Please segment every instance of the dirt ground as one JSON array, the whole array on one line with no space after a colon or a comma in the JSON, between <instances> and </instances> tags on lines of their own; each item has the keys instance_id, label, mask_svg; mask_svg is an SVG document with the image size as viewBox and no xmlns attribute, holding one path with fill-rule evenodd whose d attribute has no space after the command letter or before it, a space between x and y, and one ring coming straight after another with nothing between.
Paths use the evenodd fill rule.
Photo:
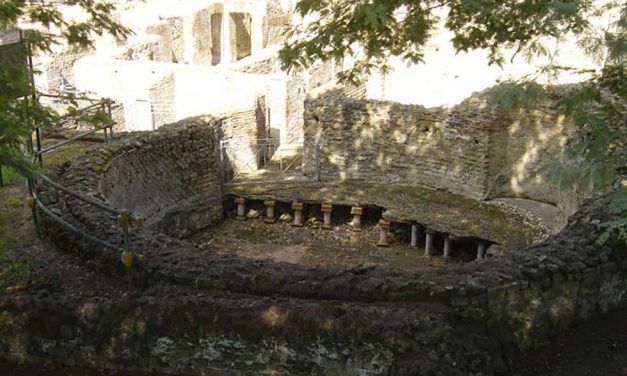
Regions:
<instances>
[{"instance_id":1,"label":"dirt ground","mask_svg":"<svg viewBox=\"0 0 627 376\"><path fill-rule=\"evenodd\" d=\"M416 248L410 246L410 233L400 231L390 233L390 247L378 247L379 227L373 224L365 224L360 232L352 231L349 222L337 223L330 229L322 229L318 225L298 227L279 221L272 224L266 223L260 218L243 221L228 219L217 226L187 239L208 252L234 253L242 257L253 259L261 259L312 266L317 266L333 264L340 265L356 265L371 266L376 265L406 269L428 266L433 267L442 267L448 264L472 261L475 256L474 244L454 243L454 257L448 262L441 257L441 239L436 240L436 249L439 255L432 257L425 257L424 244Z\"/></svg>"},{"instance_id":2,"label":"dirt ground","mask_svg":"<svg viewBox=\"0 0 627 376\"><path fill-rule=\"evenodd\" d=\"M0 293L8 294L26 291L38 294L48 294L52 292L62 292L71 296L120 296L126 292L126 282L113 280L102 275L82 259L73 253L59 249L45 239L36 239L31 210L24 205L27 192L24 178L8 174L9 178L4 187L0 187ZM54 168L82 153L95 144L89 142L72 145L46 159L46 168Z\"/></svg>"}]
</instances>

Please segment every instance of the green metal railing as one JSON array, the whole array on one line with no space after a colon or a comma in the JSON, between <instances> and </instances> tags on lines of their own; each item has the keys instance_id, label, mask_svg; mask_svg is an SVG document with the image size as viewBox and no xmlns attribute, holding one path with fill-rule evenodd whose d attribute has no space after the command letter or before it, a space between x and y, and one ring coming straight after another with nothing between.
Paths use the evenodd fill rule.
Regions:
<instances>
[{"instance_id":1,"label":"green metal railing","mask_svg":"<svg viewBox=\"0 0 627 376\"><path fill-rule=\"evenodd\" d=\"M57 182L40 172L35 171L27 180L28 193L27 204L31 208L34 226L37 237L41 238L41 226L40 215L44 215L51 220L62 226L71 232L109 251L116 252L120 255L121 262L129 268L136 262L142 263L145 257L132 251L130 245L130 228L132 224L140 225L143 221L141 217L123 209L118 210L94 198L75 191ZM47 184L60 191L96 208L112 215L116 218L122 234L122 247L118 246L94 236L61 218L46 206L39 197L37 188L40 184ZM36 140L32 140L32 132L27 147L33 158L33 162L37 162L43 167L43 155L51 153L64 146L80 140L99 131L104 131L104 142L106 143L113 139L113 121L111 121L111 99L103 99L97 103L81 109L76 112L81 113L99 108L105 111L109 117L109 123L104 126L94 126L94 128L48 147L42 149L41 136L42 132L38 126L34 130ZM65 117L61 120L66 120L70 117Z\"/></svg>"},{"instance_id":2,"label":"green metal railing","mask_svg":"<svg viewBox=\"0 0 627 376\"><path fill-rule=\"evenodd\" d=\"M79 115L87 113L94 110L100 110L108 116L109 123L102 126L95 126L91 129L67 139L45 148L42 147L42 131L40 126L34 127L35 140L32 139L32 131L26 147L38 162L40 167L43 167L43 156L48 153L54 151L60 147L85 138L100 131L103 131L104 137L104 142L106 143L113 139L113 129L114 123L112 120L112 103L110 99L103 99L98 102L76 110L75 114L64 116L59 119L58 125L67 120L77 119Z\"/></svg>"}]
</instances>

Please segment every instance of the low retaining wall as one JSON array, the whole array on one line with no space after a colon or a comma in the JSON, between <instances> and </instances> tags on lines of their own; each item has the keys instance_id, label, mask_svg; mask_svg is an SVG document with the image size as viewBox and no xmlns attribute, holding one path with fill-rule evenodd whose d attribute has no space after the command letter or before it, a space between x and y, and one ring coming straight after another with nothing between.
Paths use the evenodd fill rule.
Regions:
<instances>
[{"instance_id":1,"label":"low retaining wall","mask_svg":"<svg viewBox=\"0 0 627 376\"><path fill-rule=\"evenodd\" d=\"M87 340L100 361L119 363L127 356L133 361L135 354L153 354L134 366L176 372L180 369L190 374L202 374L205 366L223 370L229 368L223 359L243 359L246 367L256 364L254 359L237 349L263 355L275 348L268 359L280 358L280 369L289 374L430 374L436 364L442 373L454 375L480 371L489 374L507 373L500 359L499 345L526 349L545 341L574 322L614 308L627 301L627 245L614 239L603 245L596 244L600 222L608 219L603 196L586 201L561 233L532 248L477 262L432 269L404 271L379 267L327 266L312 268L291 264L245 259L232 255L206 254L190 244L157 231L158 227L144 226L134 227L130 237L133 250L146 255L146 264L132 268L131 275L145 286L169 285L189 292L188 300L166 298L152 301L155 311L171 310L172 325L160 323L149 336L139 336L136 343L117 349L110 338L114 332ZM209 137L212 129L199 123L187 127L166 127L152 135L130 135L127 139L79 158L57 178L65 183L90 195L108 194L114 200L129 200L120 194L133 187L115 186L126 169L115 165L141 163L141 170L147 170L145 184L159 184L160 158L149 149L161 147L162 141L181 139L164 153L185 171L180 152L187 150L208 151L210 141L199 141L198 136ZM116 226L103 226L112 219L94 209L44 186L40 197L67 219L90 229L94 235L120 243L120 235ZM45 224L49 235L85 255L98 255L91 245L51 224ZM30 315L21 316L19 306L5 301L0 309L16 317L13 323L28 323ZM117 272L123 272L118 257L100 257L102 264ZM31 347L12 346L10 342L1 350L8 354L31 354ZM129 314L133 323L152 317L143 309ZM41 327L32 325L31 338L57 338L51 334L44 337ZM122 145L135 145L136 157L117 152L128 149ZM76 312L77 303L70 303L69 309L56 307L52 310ZM264 330L251 325L266 320ZM326 355L320 355L307 346L315 346ZM86 362L87 356L80 352L75 356ZM33 302L30 307L40 309L43 303ZM204 294L225 299L206 300ZM64 346L70 340L58 340L57 345ZM98 334L96 329L86 329L85 333ZM313 341L320 334L324 344ZM119 321L126 315L110 315ZM185 144L202 146L188 149ZM375 367L372 358L382 363ZM209 164L205 171L215 171ZM334 329L324 334L330 324ZM250 323L229 325L238 321ZM487 338L487 344L476 338ZM122 302L99 303L116 305Z\"/></svg>"},{"instance_id":2,"label":"low retaining wall","mask_svg":"<svg viewBox=\"0 0 627 376\"><path fill-rule=\"evenodd\" d=\"M464 376L468 372L507 371L504 361L489 360L498 349L498 343L488 337L481 327L465 332L463 336L446 319L445 310L416 305L407 306L263 298L251 296L222 296L193 289L166 288L156 294L153 288L123 300L84 299L50 296L43 298L20 296L11 300L0 297L0 356L14 361L51 362L63 364L181 375L307 375L315 374L356 376L371 375L419 375L440 374ZM487 338L479 346L472 341L473 334Z\"/></svg>"}]
</instances>

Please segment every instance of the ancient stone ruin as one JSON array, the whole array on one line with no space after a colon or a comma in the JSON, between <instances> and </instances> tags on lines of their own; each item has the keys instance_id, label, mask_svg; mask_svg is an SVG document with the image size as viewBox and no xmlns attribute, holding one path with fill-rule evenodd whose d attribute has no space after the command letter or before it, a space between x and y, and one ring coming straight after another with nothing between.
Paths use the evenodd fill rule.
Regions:
<instances>
[{"instance_id":1,"label":"ancient stone ruin","mask_svg":"<svg viewBox=\"0 0 627 376\"><path fill-rule=\"evenodd\" d=\"M136 297L127 302L67 301L49 306L43 301L30 301L26 306L8 305L2 308L9 316L25 309L33 312L25 322L3 327L4 333L22 344L5 349L15 357L51 359L70 364L90 364L186 374L232 370L245 373L272 372L342 374L428 374L435 371L453 375L471 372L508 372L502 348L528 349L574 322L624 303L627 281L624 243L613 242L600 246L595 243L596 224L605 217L601 196L577 204L577 193L550 196L538 186L523 185L531 197L544 194L560 205L559 218L577 208L561 231L551 236L530 224L530 217L479 199L497 196L512 186L497 186L511 170L502 165L509 158L500 156L497 171L485 144L509 142L498 127L511 124L511 116L550 119L550 115L513 114L486 118L465 113L431 114L420 108L398 108L388 103L364 102L335 96L307 103L302 177L273 183L263 179L268 174L243 175L229 184L222 184L224 162L218 144L228 121L215 117L199 117L163 127L153 133L129 134L70 163L53 178L113 206L127 208L146 219L142 225L131 226L131 248L146 260L126 271L115 254L106 252L47 220L46 233L70 249L95 260L103 272L121 276L128 274L137 289L168 285L178 293L166 303ZM378 246L394 244L410 251L414 260L451 258L458 261L429 267L418 262L400 267L374 263L326 262L313 265L298 259L280 259L213 251L211 246L202 247L189 236L214 227L227 215L246 217L253 206L260 212L256 221L267 228L304 224L293 231L307 231L309 218L318 217L317 234L348 222L379 231ZM110 216L74 198L43 185L39 197L63 217L85 227L100 238L121 241L119 228L110 225ZM58 317L71 335L51 342L37 323L44 306L48 316ZM352 147L372 134L379 141L369 143L363 158L380 158L381 164L351 157ZM476 164L476 169L439 170L436 160L449 154L451 162ZM316 142L319 167L312 170L308 145ZM448 180L456 193L426 188ZM395 153L400 148L417 148L415 161L408 152L401 161ZM478 125L456 130L456 121L471 117ZM334 112L346 106L353 109L340 124ZM363 108L387 108L366 121ZM414 117L392 130L388 122L403 116ZM389 229L395 227L409 232L409 241ZM290 225L272 220L290 214ZM510 147L510 160L515 161L519 149ZM309 130L317 128L316 141L308 139ZM377 210L360 219L368 208ZM470 252L471 258L460 257L460 252ZM350 209L342 219L340 208ZM90 319L81 318L86 308ZM460 178L455 173L474 175ZM240 237L231 232L232 242Z\"/></svg>"},{"instance_id":2,"label":"ancient stone ruin","mask_svg":"<svg viewBox=\"0 0 627 376\"><path fill-rule=\"evenodd\" d=\"M627 299L627 251L625 243L613 238L598 245L599 223L609 216L603 201L608 192L592 193L587 185L560 191L541 169L552 160L566 158L564 146L575 134L570 120L557 114L550 103L533 110L497 111L486 107L480 93L455 106L430 108L368 98L368 88L339 86L334 78L344 62L321 62L310 70L288 74L279 70L275 59L282 31L291 22L289 1L191 1L174 10L158 3L126 9L119 17L140 22L141 31L126 44L79 54L60 52L44 69L48 86L65 80L74 87L117 101L115 138L49 173L50 179L113 208L127 210L136 221L130 225L130 248L135 256L129 268L121 264L119 256L42 215L45 235L85 259L94 270L111 278L128 280L130 294L120 299L49 296L0 301L0 355L9 359L182 375L230 374L341 375L505 375L511 372L511 355L536 347L572 324L622 305ZM117 217L49 184L40 181L36 197L56 216L115 245L125 242ZM130 87L124 83L133 76L139 83Z\"/></svg>"}]
</instances>

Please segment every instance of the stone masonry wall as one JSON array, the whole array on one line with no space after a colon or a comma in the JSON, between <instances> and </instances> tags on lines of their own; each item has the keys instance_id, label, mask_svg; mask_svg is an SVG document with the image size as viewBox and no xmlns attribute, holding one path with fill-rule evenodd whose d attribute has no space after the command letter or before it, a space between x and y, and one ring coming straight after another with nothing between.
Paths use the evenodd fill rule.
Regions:
<instances>
[{"instance_id":1,"label":"stone masonry wall","mask_svg":"<svg viewBox=\"0 0 627 376\"><path fill-rule=\"evenodd\" d=\"M335 95L326 95L306 103L305 118L305 173L313 175L315 168L316 142L319 142L321 178L326 181L356 179L414 185L418 184L445 190L478 199L484 197L484 169L488 141L485 117L469 114L448 114L442 110L426 109L422 107L372 101L358 101Z\"/></svg>"},{"instance_id":2,"label":"stone masonry wall","mask_svg":"<svg viewBox=\"0 0 627 376\"><path fill-rule=\"evenodd\" d=\"M265 97L261 97L257 99L254 107L250 109L229 114L224 117L222 124L222 132L221 139L227 142L225 165L227 169L233 169L237 171L253 171L257 169L258 165L256 157L258 140L262 139L267 137L266 112Z\"/></svg>"},{"instance_id":3,"label":"stone masonry wall","mask_svg":"<svg viewBox=\"0 0 627 376\"><path fill-rule=\"evenodd\" d=\"M231 51L233 55L231 61L238 61L246 57L251 55L251 44L252 22L251 15L247 13L240 13L234 12L230 13L231 31L232 38L231 41Z\"/></svg>"},{"instance_id":4,"label":"stone masonry wall","mask_svg":"<svg viewBox=\"0 0 627 376\"><path fill-rule=\"evenodd\" d=\"M583 195L576 190L561 192L549 182L545 174L535 174L545 163L561 160L564 145L572 130L565 119L546 109L502 114L484 111L476 107L458 107L449 111L442 109L427 109L417 106L375 101L355 100L335 94L307 101L305 112L305 171L312 176L316 165L315 156L316 142L318 142L322 180L355 179L413 185L417 184L448 191L477 199L501 197L521 197L558 205L564 212L563 219L574 212Z\"/></svg>"},{"instance_id":5,"label":"stone masonry wall","mask_svg":"<svg viewBox=\"0 0 627 376\"><path fill-rule=\"evenodd\" d=\"M216 169L216 156L215 133L220 124L217 120L207 119L196 119L185 122L196 125L183 130L174 126L166 126L163 131L151 133L142 133L134 138L110 148L106 160L102 161L103 167L99 190L112 206L127 209L146 218L146 226L153 226L163 232L179 237L209 226L222 217L220 176Z\"/></svg>"},{"instance_id":6,"label":"stone masonry wall","mask_svg":"<svg viewBox=\"0 0 627 376\"><path fill-rule=\"evenodd\" d=\"M569 138L574 137L574 130L563 116L548 108L542 108L535 110L522 110L507 114L501 114L495 117L490 126L488 134L489 142L485 182L485 194L486 198L503 197L520 197L557 205L563 215L558 219L560 228L566 224L567 217L576 211L584 196L590 192L590 187L582 183L566 190L559 189L548 177L548 173L540 171L549 163L556 163L564 159L564 148Z\"/></svg>"},{"instance_id":7,"label":"stone masonry wall","mask_svg":"<svg viewBox=\"0 0 627 376\"><path fill-rule=\"evenodd\" d=\"M504 368L503 362L489 361L490 354L497 349L495 341L484 340L482 349L469 340L470 335L461 337L446 320L444 313L418 306L406 307L335 302L323 303L291 299L262 298L251 296L223 296L198 292L194 289L169 288L164 290L148 289L124 299L72 298L57 296L38 297L18 296L17 302L0 295L0 358L20 362L52 362L59 364L126 370L135 374L214 375L341 375L351 376L445 374L452 376L468 375L468 371L483 371ZM466 359L464 352L473 355ZM413 340L413 334L422 339Z\"/></svg>"},{"instance_id":8,"label":"stone masonry wall","mask_svg":"<svg viewBox=\"0 0 627 376\"><path fill-rule=\"evenodd\" d=\"M301 75L291 75L287 77L286 86L286 121L285 138L288 143L297 143L303 138L304 116L304 104L307 95L303 79Z\"/></svg>"},{"instance_id":9,"label":"stone masonry wall","mask_svg":"<svg viewBox=\"0 0 627 376\"><path fill-rule=\"evenodd\" d=\"M175 93L175 78L173 73L169 73L149 89L149 99L151 108L153 128L157 129L163 125L172 123L176 118Z\"/></svg>"},{"instance_id":10,"label":"stone masonry wall","mask_svg":"<svg viewBox=\"0 0 627 376\"><path fill-rule=\"evenodd\" d=\"M263 29L262 42L264 48L270 46L274 45L278 45L284 42L287 31L291 23L291 19L290 15L266 15L263 20Z\"/></svg>"},{"instance_id":11,"label":"stone masonry wall","mask_svg":"<svg viewBox=\"0 0 627 376\"><path fill-rule=\"evenodd\" d=\"M124 131L126 128L123 104L118 102L112 102L111 116L115 124L114 127L114 131L117 132Z\"/></svg>"},{"instance_id":12,"label":"stone masonry wall","mask_svg":"<svg viewBox=\"0 0 627 376\"><path fill-rule=\"evenodd\" d=\"M169 39L161 35L148 34L140 39L133 41L133 43L126 45L121 49L119 53L115 54L114 58L122 60L126 60L153 61L169 63L172 61L171 43L170 43ZM162 25L160 26L156 26L157 29L166 27Z\"/></svg>"},{"instance_id":13,"label":"stone masonry wall","mask_svg":"<svg viewBox=\"0 0 627 376\"><path fill-rule=\"evenodd\" d=\"M193 64L208 66L211 66L213 57L212 49L213 45L212 24L211 20L212 14L216 13L217 9L215 5L198 11L194 16L192 30L194 45Z\"/></svg>"},{"instance_id":14,"label":"stone masonry wall","mask_svg":"<svg viewBox=\"0 0 627 376\"><path fill-rule=\"evenodd\" d=\"M71 50L57 53L52 55L49 61L45 61L40 69L45 73L47 89L52 91L59 90L61 91L68 90L75 84L74 79L74 65L76 61L84 57L93 52L93 51L86 49L82 50L76 51ZM34 60L38 60L36 56Z\"/></svg>"},{"instance_id":15,"label":"stone masonry wall","mask_svg":"<svg viewBox=\"0 0 627 376\"><path fill-rule=\"evenodd\" d=\"M247 64L235 69L239 72L258 74L269 74L274 73L277 69L277 61L276 56L272 55L262 59L252 61L250 64Z\"/></svg>"},{"instance_id":16,"label":"stone masonry wall","mask_svg":"<svg viewBox=\"0 0 627 376\"><path fill-rule=\"evenodd\" d=\"M170 17L165 19L161 23L149 26L146 31L149 34L154 34L160 36L160 48L167 57L166 62L184 62L184 51L185 47L184 40L184 19L181 17Z\"/></svg>"}]
</instances>

